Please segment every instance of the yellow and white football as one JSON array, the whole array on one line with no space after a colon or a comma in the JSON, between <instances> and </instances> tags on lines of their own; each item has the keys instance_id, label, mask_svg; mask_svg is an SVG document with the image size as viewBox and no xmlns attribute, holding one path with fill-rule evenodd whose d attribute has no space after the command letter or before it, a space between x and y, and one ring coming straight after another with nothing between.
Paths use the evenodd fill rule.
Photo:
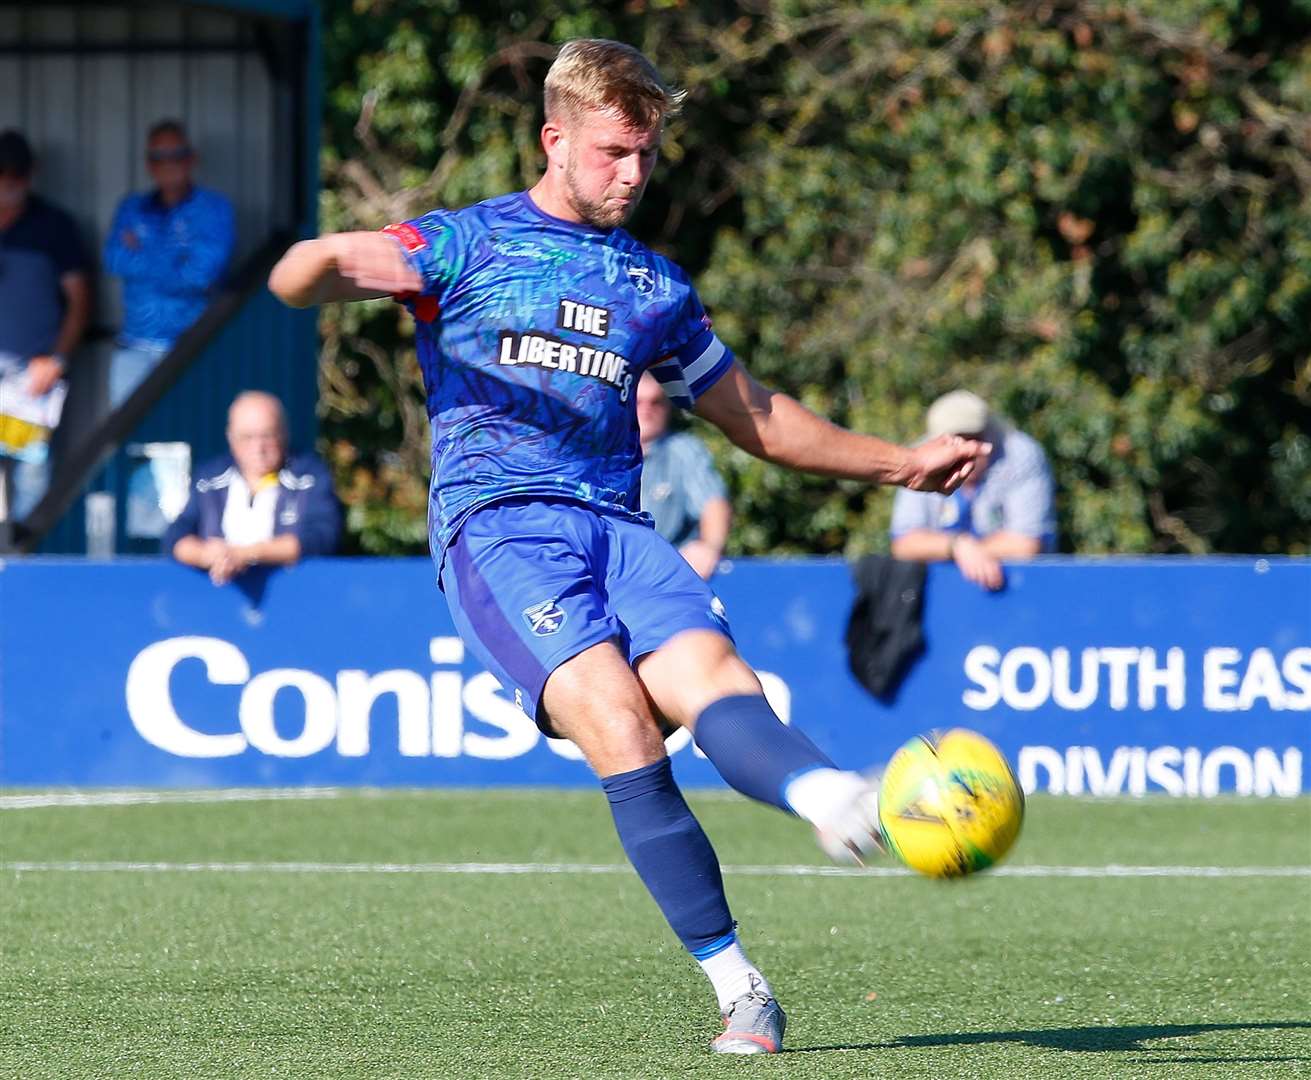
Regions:
<instances>
[{"instance_id":1,"label":"yellow and white football","mask_svg":"<svg viewBox=\"0 0 1311 1080\"><path fill-rule=\"evenodd\" d=\"M1004 755L984 735L958 727L940 735L934 733L914 737L896 752L884 773L879 794L879 822L890 852L911 868L930 877L946 878L966 875L993 865L1009 851L1020 831L1025 811L1024 795Z\"/></svg>"}]
</instances>

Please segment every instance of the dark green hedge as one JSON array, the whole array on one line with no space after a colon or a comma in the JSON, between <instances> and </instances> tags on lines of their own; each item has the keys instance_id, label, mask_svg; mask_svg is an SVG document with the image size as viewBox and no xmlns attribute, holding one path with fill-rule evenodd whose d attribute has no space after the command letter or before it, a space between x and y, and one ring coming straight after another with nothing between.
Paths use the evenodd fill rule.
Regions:
<instances>
[{"instance_id":1,"label":"dark green hedge","mask_svg":"<svg viewBox=\"0 0 1311 1080\"><path fill-rule=\"evenodd\" d=\"M541 82L555 43L573 36L614 36L642 47L690 96L632 232L692 269L719 331L757 375L848 426L905 441L918 435L926 402L957 385L975 389L1046 446L1057 477L1062 548L1076 551L1303 552L1311 543L1311 7L1218 0L1139 0L1129 3L708 3L635 0L622 4L330 0L327 4L324 229L370 227L438 205L459 206L536 180ZM325 310L324 427L360 550L391 553L423 547L427 435L408 327L393 304ZM885 547L890 493L793 475L748 458L705 429L735 494L734 552L861 552Z\"/></svg>"}]
</instances>

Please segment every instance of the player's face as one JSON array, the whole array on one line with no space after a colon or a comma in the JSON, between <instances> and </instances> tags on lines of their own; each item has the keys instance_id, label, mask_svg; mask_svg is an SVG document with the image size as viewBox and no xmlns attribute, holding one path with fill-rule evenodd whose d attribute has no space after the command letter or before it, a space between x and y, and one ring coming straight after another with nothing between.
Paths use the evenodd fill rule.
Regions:
<instances>
[{"instance_id":1,"label":"player's face","mask_svg":"<svg viewBox=\"0 0 1311 1080\"><path fill-rule=\"evenodd\" d=\"M658 381L648 373L643 375L637 391L636 410L641 438L645 443L655 439L664 433L668 426L670 410L670 403Z\"/></svg>"},{"instance_id":2,"label":"player's face","mask_svg":"<svg viewBox=\"0 0 1311 1080\"><path fill-rule=\"evenodd\" d=\"M279 469L283 462L285 441L281 416L271 405L259 400L246 400L233 409L229 419L228 436L230 448L239 470L245 476L264 476Z\"/></svg>"},{"instance_id":3,"label":"player's face","mask_svg":"<svg viewBox=\"0 0 1311 1080\"><path fill-rule=\"evenodd\" d=\"M618 112L589 110L565 126L567 149L565 176L567 199L581 220L598 227L607 228L624 224L637 207L658 157L663 126L644 129L634 127Z\"/></svg>"}]
</instances>

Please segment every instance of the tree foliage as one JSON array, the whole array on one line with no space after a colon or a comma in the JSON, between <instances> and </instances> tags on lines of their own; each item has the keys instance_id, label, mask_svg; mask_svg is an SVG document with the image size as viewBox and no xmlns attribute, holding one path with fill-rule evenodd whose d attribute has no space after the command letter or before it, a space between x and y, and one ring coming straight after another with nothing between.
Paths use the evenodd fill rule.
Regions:
<instances>
[{"instance_id":1,"label":"tree foliage","mask_svg":"<svg viewBox=\"0 0 1311 1080\"><path fill-rule=\"evenodd\" d=\"M530 185L539 174L540 85L556 43L574 36L612 36L639 46L690 93L632 232L692 270L719 332L757 376L845 425L905 442L918 437L927 403L950 388L971 387L1045 446L1056 474L1062 548L1087 552L1308 552L1311 539L1311 8L1229 0L1003 3L638 0L603 7L559 0L466 4L451 0L330 0L325 19L327 100L322 227L361 228ZM399 306L383 302L324 310L323 419L359 548L382 553L423 547L429 442L410 329ZM730 547L736 553L865 551L886 548L889 493L791 474L749 458L706 429L739 511Z\"/></svg>"}]
</instances>

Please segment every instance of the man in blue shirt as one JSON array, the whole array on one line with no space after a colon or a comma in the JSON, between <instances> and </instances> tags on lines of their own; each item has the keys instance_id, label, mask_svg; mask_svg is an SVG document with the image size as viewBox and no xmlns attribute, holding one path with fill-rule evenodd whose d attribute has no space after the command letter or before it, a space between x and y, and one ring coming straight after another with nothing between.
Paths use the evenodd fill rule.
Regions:
<instances>
[{"instance_id":1,"label":"man in blue shirt","mask_svg":"<svg viewBox=\"0 0 1311 1080\"><path fill-rule=\"evenodd\" d=\"M891 527L891 552L896 558L922 562L953 561L969 581L994 592L1005 584L1002 560L1023 560L1054 549L1053 481L1045 455L1039 443L991 412L986 402L968 390L955 390L935 400L927 412L926 425L928 437L952 434L976 438L990 449L978 456L972 476L952 494L899 490L895 495Z\"/></svg>"},{"instance_id":2,"label":"man in blue shirt","mask_svg":"<svg viewBox=\"0 0 1311 1080\"><path fill-rule=\"evenodd\" d=\"M150 129L146 150L147 166L155 186L151 191L127 195L118 206L104 248L104 265L108 272L123 278L123 321L110 369L110 408L117 408L153 369L177 339L203 313L212 290L228 264L234 244L233 210L227 198L192 182L197 157L179 120L161 120Z\"/></svg>"},{"instance_id":3,"label":"man in blue shirt","mask_svg":"<svg viewBox=\"0 0 1311 1080\"><path fill-rule=\"evenodd\" d=\"M68 363L84 332L90 307L87 256L73 220L66 212L34 194L31 189L36 158L23 135L12 130L0 133L0 465L8 506L0 498L0 520L23 521L44 495L50 481L49 435L61 412Z\"/></svg>"},{"instance_id":4,"label":"man in blue shirt","mask_svg":"<svg viewBox=\"0 0 1311 1080\"><path fill-rule=\"evenodd\" d=\"M714 851L674 781L663 738L672 727L685 726L730 786L813 823L828 849L864 853L879 846L875 787L858 773L840 770L800 732L780 722L765 701L758 678L735 651L722 602L670 545L656 534L639 503L641 452L635 415L637 379L650 369L674 401L718 425L735 444L770 461L831 475L951 491L968 475L977 444L950 436L909 449L835 427L790 398L757 384L715 334L687 274L621 228L637 205L658 157L665 120L681 102L640 52L619 42L584 40L565 43L547 75L541 140L548 166L535 187L455 211L439 210L382 230L332 235L294 245L270 275L271 290L292 306L395 295L413 312L433 434L430 541L453 620L468 646L545 732L572 740L601 779L624 850L671 926L712 983L725 1027L712 1049L734 1054L779 1052L785 1020L771 989L738 940Z\"/></svg>"},{"instance_id":5,"label":"man in blue shirt","mask_svg":"<svg viewBox=\"0 0 1311 1080\"><path fill-rule=\"evenodd\" d=\"M642 449L641 508L652 516L656 532L675 546L702 578L709 579L714 573L723 554L733 515L723 482L706 447L694 434L669 430L672 405L656 377L644 373L637 389L637 419Z\"/></svg>"}]
</instances>

